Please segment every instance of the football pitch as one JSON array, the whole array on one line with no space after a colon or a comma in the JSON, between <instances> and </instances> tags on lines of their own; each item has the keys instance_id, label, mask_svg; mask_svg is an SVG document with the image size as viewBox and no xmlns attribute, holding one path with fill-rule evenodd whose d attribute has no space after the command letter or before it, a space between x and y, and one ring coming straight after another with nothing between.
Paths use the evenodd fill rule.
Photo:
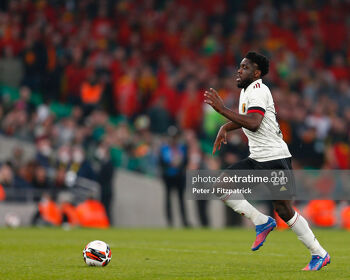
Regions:
<instances>
[{"instance_id":1,"label":"football pitch","mask_svg":"<svg viewBox=\"0 0 350 280\"><path fill-rule=\"evenodd\" d=\"M255 237L255 231L251 229L227 229L223 230L205 229L111 229L107 230L79 229L66 230L55 228L20 228L16 229L0 228L0 280L43 279L150 279L262 279L299 279L350 279L350 232L328 229L314 229L315 234L331 255L331 263L320 271L316 272L300 271L310 260L310 254L291 231L273 231L269 236L263 247L256 252L251 252L250 247ZM111 246L112 254L111 263L105 267L89 267L83 262L82 251L86 243L97 239L105 241Z\"/></svg>"}]
</instances>

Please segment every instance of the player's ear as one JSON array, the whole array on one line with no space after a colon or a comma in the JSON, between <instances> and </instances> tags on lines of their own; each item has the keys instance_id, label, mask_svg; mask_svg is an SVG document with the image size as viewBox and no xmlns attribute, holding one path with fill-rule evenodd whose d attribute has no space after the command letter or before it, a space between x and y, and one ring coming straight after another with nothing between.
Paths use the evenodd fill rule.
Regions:
<instances>
[{"instance_id":1,"label":"player's ear","mask_svg":"<svg viewBox=\"0 0 350 280\"><path fill-rule=\"evenodd\" d=\"M261 70L257 69L254 71L254 77L256 78L260 78L261 76Z\"/></svg>"}]
</instances>

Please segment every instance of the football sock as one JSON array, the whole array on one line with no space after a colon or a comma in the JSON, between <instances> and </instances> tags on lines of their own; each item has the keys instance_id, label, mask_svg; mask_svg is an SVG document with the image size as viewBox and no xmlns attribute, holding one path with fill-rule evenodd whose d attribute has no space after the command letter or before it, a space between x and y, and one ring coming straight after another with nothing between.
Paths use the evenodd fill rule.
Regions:
<instances>
[{"instance_id":1,"label":"football sock","mask_svg":"<svg viewBox=\"0 0 350 280\"><path fill-rule=\"evenodd\" d=\"M236 212L250 219L256 226L259 225L266 223L268 220L268 216L267 216L263 214L259 211L246 200L242 199L244 200L224 200L225 204L231 208Z\"/></svg>"},{"instance_id":2,"label":"football sock","mask_svg":"<svg viewBox=\"0 0 350 280\"><path fill-rule=\"evenodd\" d=\"M295 232L298 238L310 251L312 255L319 255L323 258L325 257L327 253L319 243L309 226L308 223L299 213L295 212L294 216L288 221L287 222L288 226Z\"/></svg>"}]
</instances>

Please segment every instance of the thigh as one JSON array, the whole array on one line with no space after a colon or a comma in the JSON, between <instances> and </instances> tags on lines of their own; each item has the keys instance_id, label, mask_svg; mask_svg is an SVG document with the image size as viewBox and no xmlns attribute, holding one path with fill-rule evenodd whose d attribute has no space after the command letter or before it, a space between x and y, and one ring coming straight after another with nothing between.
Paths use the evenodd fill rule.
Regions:
<instances>
[{"instance_id":1,"label":"thigh","mask_svg":"<svg viewBox=\"0 0 350 280\"><path fill-rule=\"evenodd\" d=\"M273 161L259 162L251 159L252 162L253 160L256 169L265 170L292 170L291 159L292 158L281 158L283 159L271 160Z\"/></svg>"},{"instance_id":2,"label":"thigh","mask_svg":"<svg viewBox=\"0 0 350 280\"><path fill-rule=\"evenodd\" d=\"M163 177L164 183L164 184L167 190L169 190L173 187L174 181L173 183L173 178L166 176Z\"/></svg>"},{"instance_id":3,"label":"thigh","mask_svg":"<svg viewBox=\"0 0 350 280\"><path fill-rule=\"evenodd\" d=\"M272 200L292 200L295 196L296 189L295 186L295 181L291 162L291 158L285 158L266 162L259 162L259 169L264 170L271 170L268 175L272 180L266 184L272 196Z\"/></svg>"},{"instance_id":4,"label":"thigh","mask_svg":"<svg viewBox=\"0 0 350 280\"><path fill-rule=\"evenodd\" d=\"M255 161L248 157L231 165L227 167L227 171L224 171L221 175L221 177L228 176L234 176L236 175L240 177L246 177L251 174L252 174L252 170L256 170L260 168L257 165L257 161ZM256 183L240 181L239 182L231 183L226 183L225 187L228 188L241 188L239 189L250 187L248 188L252 188L260 184ZM239 172L234 172L234 171L238 171Z\"/></svg>"},{"instance_id":5,"label":"thigh","mask_svg":"<svg viewBox=\"0 0 350 280\"><path fill-rule=\"evenodd\" d=\"M248 157L233 164L227 167L228 170L249 170L256 169L256 164L252 159Z\"/></svg>"}]
</instances>

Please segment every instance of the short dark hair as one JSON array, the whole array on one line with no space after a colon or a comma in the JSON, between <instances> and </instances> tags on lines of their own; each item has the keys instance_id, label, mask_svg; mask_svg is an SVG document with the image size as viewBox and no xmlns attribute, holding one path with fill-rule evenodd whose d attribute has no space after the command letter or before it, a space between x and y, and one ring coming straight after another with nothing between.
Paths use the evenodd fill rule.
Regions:
<instances>
[{"instance_id":1,"label":"short dark hair","mask_svg":"<svg viewBox=\"0 0 350 280\"><path fill-rule=\"evenodd\" d=\"M255 52L248 52L245 57L245 58L249 59L252 63L256 63L258 66L258 68L261 72L261 78L269 72L269 62L268 58L263 55L259 54Z\"/></svg>"}]
</instances>

